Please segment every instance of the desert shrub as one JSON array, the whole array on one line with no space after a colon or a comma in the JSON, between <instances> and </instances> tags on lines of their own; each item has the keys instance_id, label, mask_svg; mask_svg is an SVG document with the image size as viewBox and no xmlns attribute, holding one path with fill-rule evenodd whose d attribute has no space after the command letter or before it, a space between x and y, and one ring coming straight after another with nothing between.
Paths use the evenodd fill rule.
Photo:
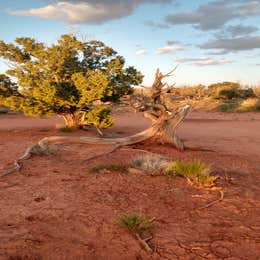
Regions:
<instances>
[{"instance_id":1,"label":"desert shrub","mask_svg":"<svg viewBox=\"0 0 260 260\"><path fill-rule=\"evenodd\" d=\"M169 89L168 89L167 93L171 93L173 96L178 97L184 98L199 99L205 96L206 94L206 90L205 86L201 85L197 85L199 86L189 86L177 87L173 87Z\"/></svg>"},{"instance_id":2,"label":"desert shrub","mask_svg":"<svg viewBox=\"0 0 260 260\"><path fill-rule=\"evenodd\" d=\"M216 176L211 176L210 173L210 167L206 164L205 163L198 160L195 160L191 161L174 161L170 163L169 164L167 169L166 170L166 174L169 175L174 175L182 176L193 182L194 182L202 186L212 186L217 178Z\"/></svg>"},{"instance_id":3,"label":"desert shrub","mask_svg":"<svg viewBox=\"0 0 260 260\"><path fill-rule=\"evenodd\" d=\"M260 86L256 87L254 87L253 90L255 97L260 98Z\"/></svg>"},{"instance_id":4,"label":"desert shrub","mask_svg":"<svg viewBox=\"0 0 260 260\"><path fill-rule=\"evenodd\" d=\"M229 99L230 101L230 99L238 97L239 95L238 91L234 89L220 89L217 94L217 98Z\"/></svg>"},{"instance_id":5,"label":"desert shrub","mask_svg":"<svg viewBox=\"0 0 260 260\"><path fill-rule=\"evenodd\" d=\"M99 164L93 167L89 170L91 174L92 173L98 173L102 171L106 171L123 172L127 172L129 167L128 165L124 164Z\"/></svg>"},{"instance_id":6,"label":"desert shrub","mask_svg":"<svg viewBox=\"0 0 260 260\"><path fill-rule=\"evenodd\" d=\"M55 154L58 152L58 147L54 145L48 146L45 148L40 147L39 145L35 145L31 150L31 153L35 155L44 156Z\"/></svg>"},{"instance_id":7,"label":"desert shrub","mask_svg":"<svg viewBox=\"0 0 260 260\"><path fill-rule=\"evenodd\" d=\"M239 93L241 86L240 88L240 84L232 82L221 82L223 83L218 83L208 86L208 95L216 99L230 99L239 97L240 94Z\"/></svg>"},{"instance_id":8,"label":"desert shrub","mask_svg":"<svg viewBox=\"0 0 260 260\"><path fill-rule=\"evenodd\" d=\"M119 220L119 225L123 227L126 227L131 233L141 235L145 232L149 230L153 227L153 220L150 218L142 215L134 214L126 214L122 216L121 216Z\"/></svg>"},{"instance_id":9,"label":"desert shrub","mask_svg":"<svg viewBox=\"0 0 260 260\"><path fill-rule=\"evenodd\" d=\"M260 99L256 98L249 98L241 102L240 106L238 107L238 111L243 112L249 112L260 111Z\"/></svg>"},{"instance_id":10,"label":"desert shrub","mask_svg":"<svg viewBox=\"0 0 260 260\"><path fill-rule=\"evenodd\" d=\"M131 165L135 168L141 169L147 173L152 174L162 172L166 169L168 165L168 161L164 158L158 155L146 154L147 155L142 155L137 157L132 160Z\"/></svg>"},{"instance_id":11,"label":"desert shrub","mask_svg":"<svg viewBox=\"0 0 260 260\"><path fill-rule=\"evenodd\" d=\"M253 88L247 87L245 88L241 88L239 91L239 97L243 99L251 98L256 96L254 92Z\"/></svg>"},{"instance_id":12,"label":"desert shrub","mask_svg":"<svg viewBox=\"0 0 260 260\"><path fill-rule=\"evenodd\" d=\"M239 105L239 101L237 100L233 100L235 101L231 101L223 103L218 106L218 110L220 110L222 112L233 112L237 109Z\"/></svg>"}]
</instances>

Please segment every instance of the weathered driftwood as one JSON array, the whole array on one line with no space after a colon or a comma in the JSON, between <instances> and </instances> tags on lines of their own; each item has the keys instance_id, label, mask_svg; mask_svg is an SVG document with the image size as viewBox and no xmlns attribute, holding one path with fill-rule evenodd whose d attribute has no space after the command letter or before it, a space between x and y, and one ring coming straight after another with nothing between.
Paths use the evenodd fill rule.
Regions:
<instances>
[{"instance_id":1,"label":"weathered driftwood","mask_svg":"<svg viewBox=\"0 0 260 260\"><path fill-rule=\"evenodd\" d=\"M188 105L178 108L169 110L163 101L163 89L166 83L162 83L162 79L171 76L174 70L164 75L158 69L155 76L155 80L151 88L151 96L147 99L142 98L137 99L133 98L131 104L136 110L143 111L145 117L151 120L152 124L149 128L132 136L119 138L97 138L82 136L52 136L41 139L37 144L27 148L24 154L14 162L15 166L1 174L0 177L5 176L20 169L21 167L21 161L25 160L30 158L36 146L41 149L46 149L50 143L71 143L94 144L109 144L117 148L124 145L129 145L138 143L151 138L155 138L160 142L173 144L177 149L184 150L185 147L183 141L177 136L177 129L189 112L190 106Z\"/></svg>"}]
</instances>

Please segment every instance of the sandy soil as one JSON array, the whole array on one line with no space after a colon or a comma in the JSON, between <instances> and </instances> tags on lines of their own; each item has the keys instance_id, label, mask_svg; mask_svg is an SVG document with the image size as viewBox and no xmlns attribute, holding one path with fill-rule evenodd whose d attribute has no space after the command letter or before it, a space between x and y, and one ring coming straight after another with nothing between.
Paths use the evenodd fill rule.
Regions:
<instances>
[{"instance_id":1,"label":"sandy soil","mask_svg":"<svg viewBox=\"0 0 260 260\"><path fill-rule=\"evenodd\" d=\"M183 152L176 151L173 147L146 142L134 146L121 148L113 153L94 160L87 160L94 154L102 154L109 146L62 145L57 154L45 157L35 156L24 163L21 171L0 180L0 259L141 259L260 259L260 149L260 114L227 114L193 111L179 130L179 134L190 148ZM212 165L213 172L221 177L216 184L224 189L225 197L223 201L207 209L198 209L218 197L218 192L192 187L184 179L133 173L121 173L111 172L96 174L89 173L89 168L99 163L121 162L126 163L141 153L140 149L153 152L177 159L200 159ZM95 131L66 133L59 133L53 125L63 123L59 118L33 119L17 115L0 115L0 172L12 165L12 161L23 153L24 149L44 136L55 135L96 135ZM118 219L122 214L132 212L148 215L155 218L153 234L153 238L149 243L154 250L153 254L147 253L127 230L117 225ZM130 135L145 128L150 124L139 114L134 114L123 109L116 112L116 123L114 127L105 131L105 135L112 137Z\"/></svg>"}]
</instances>

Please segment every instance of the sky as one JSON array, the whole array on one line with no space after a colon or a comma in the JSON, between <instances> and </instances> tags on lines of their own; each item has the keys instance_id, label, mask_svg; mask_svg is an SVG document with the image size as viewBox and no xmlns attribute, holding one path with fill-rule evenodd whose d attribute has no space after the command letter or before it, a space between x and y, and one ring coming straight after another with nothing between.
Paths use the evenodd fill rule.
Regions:
<instances>
[{"instance_id":1,"label":"sky","mask_svg":"<svg viewBox=\"0 0 260 260\"><path fill-rule=\"evenodd\" d=\"M0 0L0 40L7 42L13 42L16 37L31 37L48 44L54 43L59 39L60 35L70 33L83 40L99 40L110 46L126 59L127 65L133 65L145 75L143 85L148 86L152 84L155 71L158 67L163 72L168 72L178 64L174 77L168 81L180 85L210 84L225 81L232 81L239 82L244 85L260 85L260 0L145 0L9 0ZM0 59L0 73L4 73L7 68L6 63Z\"/></svg>"}]
</instances>

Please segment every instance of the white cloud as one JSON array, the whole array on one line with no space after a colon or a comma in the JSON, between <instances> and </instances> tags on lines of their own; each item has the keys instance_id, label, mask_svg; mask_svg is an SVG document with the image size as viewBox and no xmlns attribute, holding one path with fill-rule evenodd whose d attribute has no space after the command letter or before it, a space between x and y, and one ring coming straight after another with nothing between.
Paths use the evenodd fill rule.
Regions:
<instances>
[{"instance_id":1,"label":"white cloud","mask_svg":"<svg viewBox=\"0 0 260 260\"><path fill-rule=\"evenodd\" d=\"M166 3L174 1L172 0L127 0L123 1L117 0L86 0L68 1L65 0L61 1L56 1L52 4L40 8L27 10L16 10L8 11L8 13L12 15L33 16L49 19L59 20L68 23L72 24L87 23L98 24L106 21L120 18L126 16L130 15L139 5L146 3Z\"/></svg>"},{"instance_id":2,"label":"white cloud","mask_svg":"<svg viewBox=\"0 0 260 260\"><path fill-rule=\"evenodd\" d=\"M175 58L174 61L180 63L186 63L190 65L204 66L215 65L220 65L224 64L233 63L233 61L225 58L219 59L215 59L207 57L202 57L198 58Z\"/></svg>"},{"instance_id":3,"label":"white cloud","mask_svg":"<svg viewBox=\"0 0 260 260\"><path fill-rule=\"evenodd\" d=\"M160 55L162 54L166 54L178 51L184 50L184 48L180 46L179 46L167 45L169 46L165 46L157 49L155 53Z\"/></svg>"},{"instance_id":4,"label":"white cloud","mask_svg":"<svg viewBox=\"0 0 260 260\"><path fill-rule=\"evenodd\" d=\"M138 50L136 51L136 55L143 55L147 54L147 51L143 49L142 50Z\"/></svg>"}]
</instances>

